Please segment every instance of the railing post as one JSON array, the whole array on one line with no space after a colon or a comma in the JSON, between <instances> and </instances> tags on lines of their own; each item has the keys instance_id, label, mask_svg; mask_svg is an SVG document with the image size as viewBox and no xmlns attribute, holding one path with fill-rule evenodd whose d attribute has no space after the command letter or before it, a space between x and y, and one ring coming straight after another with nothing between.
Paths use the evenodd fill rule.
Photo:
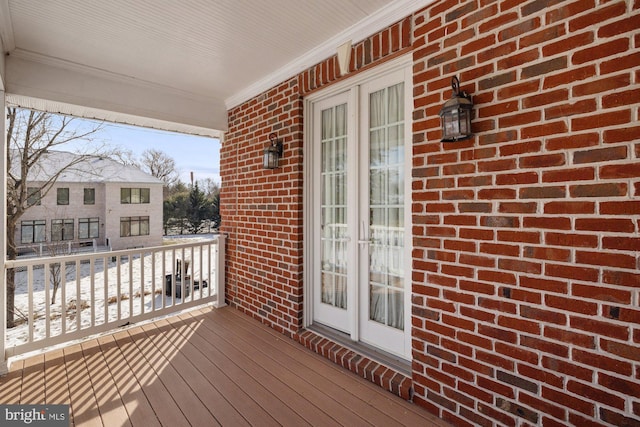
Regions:
<instances>
[{"instance_id":1,"label":"railing post","mask_svg":"<svg viewBox=\"0 0 640 427\"><path fill-rule=\"evenodd\" d=\"M6 109L5 92L0 89L0 104L2 107L2 117L0 121L0 172L1 176L0 181L0 217L3 225L0 240L0 269L2 277L2 283L0 291L0 375L8 372L9 367L6 355L6 323L7 319L6 306L7 297L6 292L7 271L6 266L7 249L6 234L15 230L5 230L7 222L7 162L8 142L6 138ZM3 86L1 80L0 85Z\"/></svg>"},{"instance_id":2,"label":"railing post","mask_svg":"<svg viewBox=\"0 0 640 427\"><path fill-rule=\"evenodd\" d=\"M217 253L215 269L216 278L215 283L216 301L214 305L217 309L226 306L225 281L225 237L223 234L219 234L217 238Z\"/></svg>"}]
</instances>

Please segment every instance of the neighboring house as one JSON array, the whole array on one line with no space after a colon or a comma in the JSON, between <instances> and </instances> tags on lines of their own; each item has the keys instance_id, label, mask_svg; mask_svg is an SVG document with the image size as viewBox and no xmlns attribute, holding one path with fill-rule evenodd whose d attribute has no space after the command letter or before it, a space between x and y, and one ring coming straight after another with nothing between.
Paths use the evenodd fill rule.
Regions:
<instances>
[{"instance_id":1,"label":"neighboring house","mask_svg":"<svg viewBox=\"0 0 640 427\"><path fill-rule=\"evenodd\" d=\"M163 182L133 166L124 165L108 158L90 156L65 170L46 194L36 191L43 183L60 170L61 165L71 164L78 155L60 151L48 151L28 177L28 188L35 190L30 198L30 206L22 216L16 228L16 240L20 254L38 252L42 249L44 254L48 254L48 247L59 247L60 243L70 243L73 248L85 246L107 246L114 250L162 245Z\"/></svg>"}]
</instances>

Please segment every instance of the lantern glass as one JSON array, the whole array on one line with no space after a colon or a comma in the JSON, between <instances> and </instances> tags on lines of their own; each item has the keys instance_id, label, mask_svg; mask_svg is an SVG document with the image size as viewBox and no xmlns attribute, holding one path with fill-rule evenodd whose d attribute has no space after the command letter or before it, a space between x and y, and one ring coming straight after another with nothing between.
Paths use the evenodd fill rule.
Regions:
<instances>
[{"instance_id":1,"label":"lantern glass","mask_svg":"<svg viewBox=\"0 0 640 427\"><path fill-rule=\"evenodd\" d=\"M278 148L272 145L271 145L264 149L264 154L263 165L264 169L274 169L278 168L279 162L279 155Z\"/></svg>"},{"instance_id":2,"label":"lantern glass","mask_svg":"<svg viewBox=\"0 0 640 427\"><path fill-rule=\"evenodd\" d=\"M439 114L441 118L442 136L441 142L453 142L468 139L472 137L471 128L471 113L473 106L471 98L466 92L460 91L459 86L459 82L455 76L452 80L452 97L443 106Z\"/></svg>"}]
</instances>

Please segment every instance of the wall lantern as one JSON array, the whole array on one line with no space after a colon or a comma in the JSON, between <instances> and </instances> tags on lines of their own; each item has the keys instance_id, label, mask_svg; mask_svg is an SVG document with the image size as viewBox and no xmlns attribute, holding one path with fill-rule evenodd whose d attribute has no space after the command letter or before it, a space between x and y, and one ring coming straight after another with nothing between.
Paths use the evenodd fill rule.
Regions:
<instances>
[{"instance_id":1,"label":"wall lantern","mask_svg":"<svg viewBox=\"0 0 640 427\"><path fill-rule=\"evenodd\" d=\"M279 164L279 160L283 153L283 145L282 141L278 139L275 133L271 133L269 136L270 143L271 144L264 149L264 154L263 165L264 169L274 169L278 168Z\"/></svg>"},{"instance_id":2,"label":"wall lantern","mask_svg":"<svg viewBox=\"0 0 640 427\"><path fill-rule=\"evenodd\" d=\"M454 76L452 79L452 97L444 104L439 113L441 119L442 137L441 142L454 142L472 138L471 127L471 116L473 105L470 95L465 91L460 91L460 84L458 78Z\"/></svg>"}]
</instances>

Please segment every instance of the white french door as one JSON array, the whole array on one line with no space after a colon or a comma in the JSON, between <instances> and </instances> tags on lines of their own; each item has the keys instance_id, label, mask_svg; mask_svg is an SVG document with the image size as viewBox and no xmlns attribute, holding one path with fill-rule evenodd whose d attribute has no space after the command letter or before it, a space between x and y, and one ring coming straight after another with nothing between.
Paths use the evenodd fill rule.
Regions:
<instances>
[{"instance_id":1,"label":"white french door","mask_svg":"<svg viewBox=\"0 0 640 427\"><path fill-rule=\"evenodd\" d=\"M311 240L308 262L312 267L309 278L313 302L309 307L313 314L308 323L320 323L349 334L354 341L361 341L407 359L410 355L410 223L409 152L411 107L410 68L402 66L373 76L361 76L358 82L308 103L312 119L308 139L308 146L312 152L308 174L311 185L306 207L310 209L308 233Z\"/></svg>"}]
</instances>

